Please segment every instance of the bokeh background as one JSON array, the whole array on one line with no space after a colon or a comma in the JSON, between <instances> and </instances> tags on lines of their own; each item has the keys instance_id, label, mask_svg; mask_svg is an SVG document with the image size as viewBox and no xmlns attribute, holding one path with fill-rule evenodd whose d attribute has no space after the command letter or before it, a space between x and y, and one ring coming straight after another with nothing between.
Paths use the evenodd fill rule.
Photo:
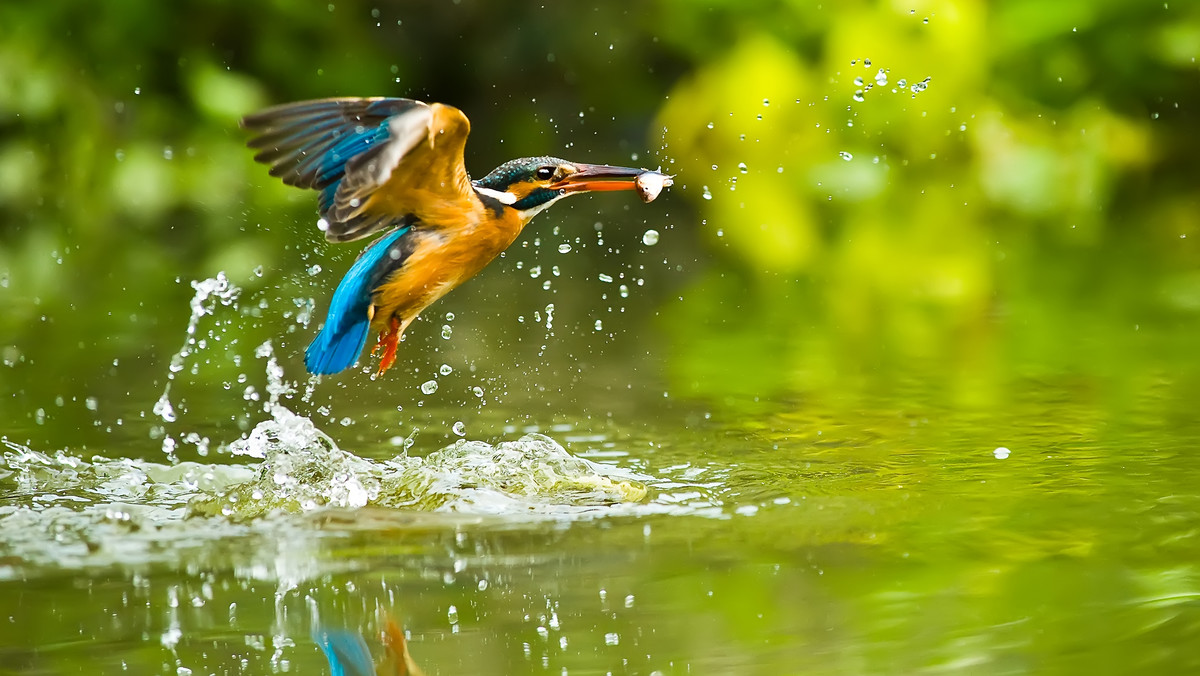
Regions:
<instances>
[{"instance_id":1,"label":"bokeh background","mask_svg":"<svg viewBox=\"0 0 1200 676\"><path fill-rule=\"evenodd\" d=\"M396 95L453 103L473 119L467 164L476 177L510 157L548 153L591 161L659 166L678 175L678 186L649 208L606 197L560 206L534 223L522 247L444 303L475 331L452 348L516 374L566 372L599 353L626 364L647 352L666 369L626 369L604 386L646 385L703 402L803 395L853 400L917 377L938 383L927 391L957 405L1002 406L1012 379L1078 373L1099 377L1112 393L1147 386L1135 374L1190 353L1190 341L1142 339L1137 332L1164 322L1194 325L1200 308L1197 183L1200 10L1186 3L1102 2L663 2L529 5L478 1L382 3L123 2L83 8L73 2L11 3L0 9L0 339L4 367L0 408L18 438L39 439L38 419L86 417L83 399L154 398L188 315L189 282L221 272L269 300L268 321L227 327L257 340L277 335L292 296L316 300L316 322L354 247L325 247L313 226L314 196L283 187L251 161L238 116L275 102L338 95ZM436 317L413 330L404 359L414 376L371 388L375 398L414 388L439 358ZM555 298L558 321L548 360L532 316ZM598 273L627 278L632 299L597 281ZM315 324L283 346L292 366ZM663 233L654 249L639 245L643 229ZM561 276L550 296L541 287L554 265ZM215 366L195 375L218 383L228 376ZM572 255L558 255L557 244L575 242ZM516 273L545 268L541 280Z\"/></svg>"},{"instance_id":2,"label":"bokeh background","mask_svg":"<svg viewBox=\"0 0 1200 676\"><path fill-rule=\"evenodd\" d=\"M304 615L309 597L353 605L352 583L408 613L426 664L443 673L519 673L541 664L621 673L899 673L980 668L979 673L1185 673L1198 669L1200 571L1196 544L1200 305L1200 3L1123 0L702 1L579 2L122 0L94 3L52 0L0 3L0 437L15 445L1 468L0 568L15 629L0 662L87 671L101 658L175 667L186 662L262 672L286 654L314 670L324 662L296 626L263 648L268 625ZM396 368L377 381L359 370L323 380L305 400L302 353L359 246L325 244L315 226L315 195L283 186L253 161L237 119L276 102L341 95L405 96L458 105L473 121L466 163L476 177L509 158L541 154L672 172L677 184L651 205L616 194L573 198L538 217L506 255L432 308L408 332ZM439 513L407 526L403 509L346 528L302 521L181 520L170 467L121 465L168 478L142 496L88 484L73 457L234 462L220 450L264 420L265 364L254 352L266 340L298 391L284 402L363 459L425 454L461 437L495 442L537 428L581 454L655 477L643 512L565 525L456 521ZM243 291L229 306L212 300L187 346L193 283L222 273ZM574 634L558 649L545 625L558 611ZM122 501L151 504L135 537ZM166 421L154 409L169 382L178 418ZM22 450L66 452L55 470ZM231 599L249 619L229 634Z\"/></svg>"}]
</instances>

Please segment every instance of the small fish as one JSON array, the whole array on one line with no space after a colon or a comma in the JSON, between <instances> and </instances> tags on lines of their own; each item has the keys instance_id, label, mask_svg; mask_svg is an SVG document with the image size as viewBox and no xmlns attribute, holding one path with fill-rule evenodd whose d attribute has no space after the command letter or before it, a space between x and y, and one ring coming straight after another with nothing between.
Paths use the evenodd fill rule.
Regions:
<instances>
[{"instance_id":1,"label":"small fish","mask_svg":"<svg viewBox=\"0 0 1200 676\"><path fill-rule=\"evenodd\" d=\"M651 202L657 198L661 192L663 188L673 185L673 177L671 176L662 174L656 171L645 171L637 176L635 180L635 189L641 200L645 203Z\"/></svg>"}]
</instances>

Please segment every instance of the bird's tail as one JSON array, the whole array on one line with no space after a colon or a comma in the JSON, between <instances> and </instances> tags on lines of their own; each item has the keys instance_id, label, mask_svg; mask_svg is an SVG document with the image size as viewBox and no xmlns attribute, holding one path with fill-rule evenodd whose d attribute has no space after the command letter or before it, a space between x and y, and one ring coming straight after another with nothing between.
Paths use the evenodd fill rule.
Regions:
<instances>
[{"instance_id":1,"label":"bird's tail","mask_svg":"<svg viewBox=\"0 0 1200 676\"><path fill-rule=\"evenodd\" d=\"M310 373L321 375L337 373L351 367L357 360L366 343L371 321L370 309L373 290L384 278L403 263L406 257L403 251L392 247L412 228L407 225L397 228L376 240L361 253L335 290L324 326L306 350L306 365Z\"/></svg>"},{"instance_id":2,"label":"bird's tail","mask_svg":"<svg viewBox=\"0 0 1200 676\"><path fill-rule=\"evenodd\" d=\"M370 321L365 315L360 321L338 326L328 321L306 350L305 359L308 371L313 374L322 375L337 373L351 367L356 362L366 343L369 331Z\"/></svg>"}]
</instances>

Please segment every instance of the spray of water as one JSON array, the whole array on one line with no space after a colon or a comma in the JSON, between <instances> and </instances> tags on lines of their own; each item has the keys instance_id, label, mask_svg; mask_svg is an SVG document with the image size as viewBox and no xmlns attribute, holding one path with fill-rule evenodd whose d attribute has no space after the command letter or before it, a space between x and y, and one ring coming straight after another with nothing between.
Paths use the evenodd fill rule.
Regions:
<instances>
[{"instance_id":1,"label":"spray of water","mask_svg":"<svg viewBox=\"0 0 1200 676\"><path fill-rule=\"evenodd\" d=\"M190 283L195 292L190 302L191 312L183 345L170 359L166 383L162 394L153 407L153 413L169 424L177 421L177 414L170 398L172 386L176 375L184 369L187 358L201 347L197 339L197 327L204 316L213 314L218 306L236 307L236 302L242 290L229 281L224 272L220 272L216 277ZM173 463L178 460L175 450L178 442L168 434L163 440L163 451Z\"/></svg>"}]
</instances>

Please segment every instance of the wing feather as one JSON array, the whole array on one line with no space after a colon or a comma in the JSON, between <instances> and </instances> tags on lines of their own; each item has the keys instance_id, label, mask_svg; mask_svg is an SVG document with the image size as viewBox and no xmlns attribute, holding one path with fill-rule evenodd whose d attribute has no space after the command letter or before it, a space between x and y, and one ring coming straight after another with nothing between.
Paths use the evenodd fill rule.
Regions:
<instances>
[{"instance_id":1,"label":"wing feather","mask_svg":"<svg viewBox=\"0 0 1200 676\"><path fill-rule=\"evenodd\" d=\"M246 117L241 124L255 134L247 144L258 151L254 159L270 166L270 174L280 178L288 185L319 190L320 213L327 224L326 237L332 241L348 241L367 237L412 217L427 222L439 222L429 210L444 210L446 204L478 203L462 158L470 124L464 114L451 106L394 98L338 98L283 104Z\"/></svg>"}]
</instances>

